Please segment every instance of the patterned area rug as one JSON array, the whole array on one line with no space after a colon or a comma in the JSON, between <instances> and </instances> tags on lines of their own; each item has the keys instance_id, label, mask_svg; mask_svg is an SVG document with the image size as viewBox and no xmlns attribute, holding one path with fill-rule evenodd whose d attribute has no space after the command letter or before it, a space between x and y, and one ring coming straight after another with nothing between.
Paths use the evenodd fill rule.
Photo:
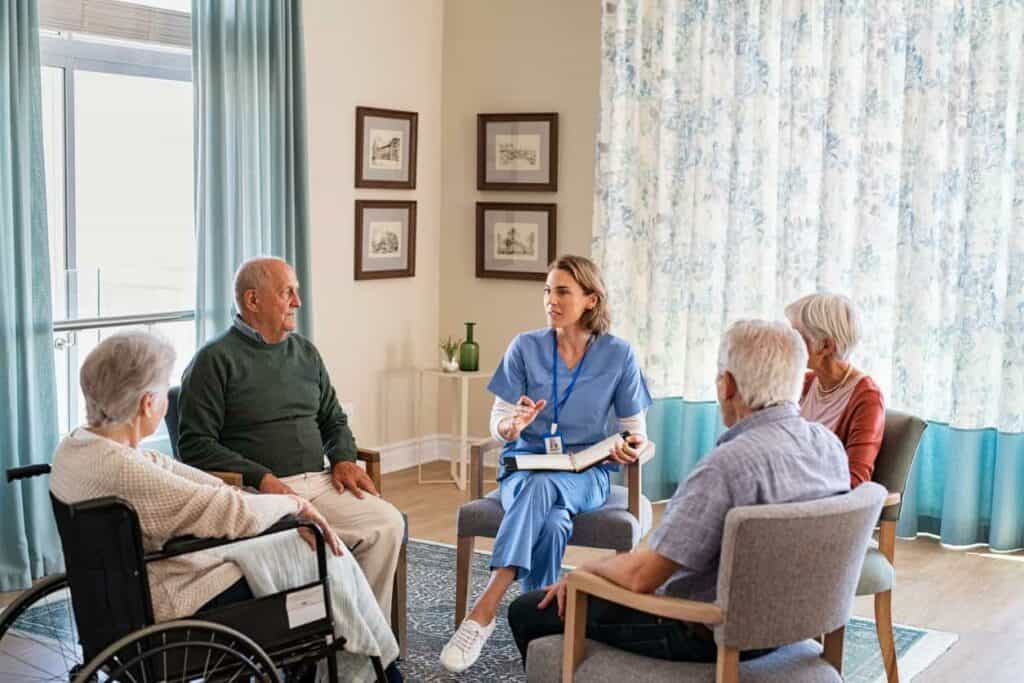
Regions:
<instances>
[{"instance_id":1,"label":"patterned area rug","mask_svg":"<svg viewBox=\"0 0 1024 683\"><path fill-rule=\"evenodd\" d=\"M410 683L451 681L474 682L525 682L524 671L506 619L502 616L477 665L462 675L450 674L441 668L438 659L441 649L453 632L455 569L455 550L452 546L412 540L409 545L408 600L409 656L400 666L406 678ZM883 683L884 675L873 621L854 618L847 627L844 656L844 673L847 683ZM897 625L895 633L901 679L907 682L932 663L955 643L957 635ZM475 556L472 589L474 597L483 591L489 569L489 555L477 552ZM34 615L52 631L53 613L68 614L68 609L56 610L53 605L34 608L25 616ZM519 595L518 586L513 586L506 597L502 615L510 602ZM29 618L21 621L30 630L34 619Z\"/></svg>"}]
</instances>

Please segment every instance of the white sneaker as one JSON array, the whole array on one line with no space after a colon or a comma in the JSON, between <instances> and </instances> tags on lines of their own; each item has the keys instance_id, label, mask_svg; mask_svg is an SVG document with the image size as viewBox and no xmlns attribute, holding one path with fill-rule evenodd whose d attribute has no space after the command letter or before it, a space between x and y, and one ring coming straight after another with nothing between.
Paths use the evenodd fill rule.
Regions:
<instances>
[{"instance_id":1,"label":"white sneaker","mask_svg":"<svg viewBox=\"0 0 1024 683\"><path fill-rule=\"evenodd\" d=\"M463 672L475 663L479 657L483 646L496 628L496 619L486 626L482 626L473 620L465 619L441 652L440 661L443 667L454 674Z\"/></svg>"}]
</instances>

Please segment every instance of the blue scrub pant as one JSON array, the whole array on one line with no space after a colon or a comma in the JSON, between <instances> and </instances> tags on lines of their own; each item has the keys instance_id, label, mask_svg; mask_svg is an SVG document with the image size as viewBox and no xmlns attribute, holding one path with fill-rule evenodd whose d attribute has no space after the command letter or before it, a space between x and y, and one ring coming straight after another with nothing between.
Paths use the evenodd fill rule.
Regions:
<instances>
[{"instance_id":1,"label":"blue scrub pant","mask_svg":"<svg viewBox=\"0 0 1024 683\"><path fill-rule=\"evenodd\" d=\"M515 567L524 592L538 589L558 582L564 550L572 533L573 516L596 509L604 504L610 492L609 473L601 467L593 467L581 473L519 471L510 474L500 481L501 501L505 514L496 536L492 555L491 568Z\"/></svg>"}]
</instances>

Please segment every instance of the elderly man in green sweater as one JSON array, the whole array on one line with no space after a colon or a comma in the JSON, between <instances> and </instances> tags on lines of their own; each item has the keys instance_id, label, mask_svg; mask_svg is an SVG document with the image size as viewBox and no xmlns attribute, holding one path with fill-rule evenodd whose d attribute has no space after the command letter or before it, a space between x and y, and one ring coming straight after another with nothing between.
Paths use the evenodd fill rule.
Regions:
<instances>
[{"instance_id":1,"label":"elderly man in green sweater","mask_svg":"<svg viewBox=\"0 0 1024 683\"><path fill-rule=\"evenodd\" d=\"M295 272L284 260L260 257L242 263L235 277L235 297L238 313L232 327L200 348L184 374L179 402L179 451L184 462L201 469L240 472L244 483L266 493L294 493L311 501L338 533L363 570L385 615L389 615L394 575L404 532L404 522L398 510L380 498L370 478L356 462L356 443L320 355L311 341L296 333L296 311L301 305ZM324 456L331 465L324 469Z\"/></svg>"}]
</instances>

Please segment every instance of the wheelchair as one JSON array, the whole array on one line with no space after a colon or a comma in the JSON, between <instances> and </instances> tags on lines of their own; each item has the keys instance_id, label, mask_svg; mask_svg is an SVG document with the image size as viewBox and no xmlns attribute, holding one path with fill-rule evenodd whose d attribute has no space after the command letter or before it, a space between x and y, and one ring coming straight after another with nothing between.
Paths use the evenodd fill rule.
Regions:
<instances>
[{"instance_id":1,"label":"wheelchair","mask_svg":"<svg viewBox=\"0 0 1024 683\"><path fill-rule=\"evenodd\" d=\"M319 660L325 659L329 683L338 683L336 654L344 648L345 638L335 635L331 614L326 550L323 537L316 525L287 516L259 535L264 536L307 527L316 537L318 580L283 592L207 610L186 619L154 623L146 564L237 542L245 539L172 538L159 552L144 552L137 514L128 503L113 496L66 505L50 495L67 569L66 574L49 576L25 592L0 614L0 659L18 668L18 674L5 674L0 667L0 681L95 683L151 683L159 681L205 682L271 682L307 680ZM7 482L48 474L50 465L35 465L7 470ZM387 681L380 657L370 657L378 682Z\"/></svg>"}]
</instances>

